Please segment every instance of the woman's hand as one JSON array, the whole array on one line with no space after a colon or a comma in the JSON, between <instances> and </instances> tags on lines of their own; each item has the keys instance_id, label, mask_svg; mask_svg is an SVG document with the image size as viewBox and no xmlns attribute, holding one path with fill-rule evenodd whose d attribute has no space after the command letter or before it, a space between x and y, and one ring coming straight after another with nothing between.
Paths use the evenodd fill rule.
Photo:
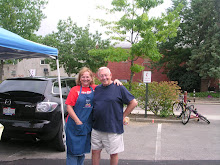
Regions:
<instances>
[{"instance_id":1,"label":"woman's hand","mask_svg":"<svg viewBox=\"0 0 220 165\"><path fill-rule=\"evenodd\" d=\"M67 111L71 118L75 121L76 125L80 125L83 124L78 117L75 112L72 106L71 105L67 105Z\"/></svg>"},{"instance_id":2,"label":"woman's hand","mask_svg":"<svg viewBox=\"0 0 220 165\"><path fill-rule=\"evenodd\" d=\"M123 84L117 79L115 79L114 81L114 85L115 84L118 86L122 86Z\"/></svg>"},{"instance_id":3,"label":"woman's hand","mask_svg":"<svg viewBox=\"0 0 220 165\"><path fill-rule=\"evenodd\" d=\"M75 121L76 125L82 125L83 123L79 120L80 121Z\"/></svg>"}]
</instances>

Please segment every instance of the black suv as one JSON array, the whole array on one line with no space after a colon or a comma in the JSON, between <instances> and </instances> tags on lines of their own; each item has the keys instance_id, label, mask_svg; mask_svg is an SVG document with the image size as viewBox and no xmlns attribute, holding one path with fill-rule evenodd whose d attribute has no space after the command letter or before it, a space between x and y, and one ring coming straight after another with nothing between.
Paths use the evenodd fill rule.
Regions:
<instances>
[{"instance_id":1,"label":"black suv","mask_svg":"<svg viewBox=\"0 0 220 165\"><path fill-rule=\"evenodd\" d=\"M65 151L65 142L63 129L61 107L59 93L58 78L32 78L13 78L5 80L0 84L0 123L4 126L4 130L2 134L1 141L6 141L12 138L23 138L30 137L36 139L42 140L53 141L57 150L61 151ZM70 90L75 84L75 78L61 78L61 84L63 100L63 104L65 101ZM64 106L65 117L67 114L65 103Z\"/></svg>"}]
</instances>

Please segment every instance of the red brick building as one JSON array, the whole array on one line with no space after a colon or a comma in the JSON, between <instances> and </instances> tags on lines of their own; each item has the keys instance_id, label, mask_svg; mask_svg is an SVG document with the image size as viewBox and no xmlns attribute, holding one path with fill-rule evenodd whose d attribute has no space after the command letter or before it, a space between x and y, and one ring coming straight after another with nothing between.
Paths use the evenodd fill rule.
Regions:
<instances>
[{"instance_id":1,"label":"red brick building","mask_svg":"<svg viewBox=\"0 0 220 165\"><path fill-rule=\"evenodd\" d=\"M107 67L110 68L111 71L113 76L112 78L121 80L126 81L130 80L130 69L131 63L128 61L124 62L109 62ZM139 58L138 60L133 63L138 64L144 66L145 68L142 72L136 73L135 74L133 78L133 82L143 82L143 71L151 71L151 69L147 67L150 65L150 64L147 59L145 59ZM162 74L164 70L162 69L158 70L160 71L154 70L153 70L151 75L151 79L152 83L154 81L158 82L163 81L169 81L168 76L167 78L166 74ZM214 87L215 91L218 91L219 89L219 80L218 80L209 79L204 81L209 81L208 86L206 82L204 83L203 81L205 80L202 80L201 85L201 91L208 91L208 87ZM114 47L120 47L125 49L129 49L131 46L131 44L129 43L123 42L119 44Z\"/></svg>"},{"instance_id":2,"label":"red brick building","mask_svg":"<svg viewBox=\"0 0 220 165\"><path fill-rule=\"evenodd\" d=\"M111 72L112 72L113 80L116 79L123 80L121 81L126 81L130 80L130 66L131 66L130 62L118 62L120 63L114 62L109 62L107 67L110 68ZM219 86L220 80L208 79L203 80L202 78L201 83L201 92L210 90L219 91ZM146 66L150 64L149 63L148 61L140 58L134 63L140 65L145 66L145 68L142 72L136 73L135 74L133 78L133 82L143 82L143 71L151 71L151 69ZM165 81L169 81L168 76L167 78L166 74L161 74L163 73L163 69L161 69L158 71L156 70L152 71L151 78L151 82L156 81L156 82Z\"/></svg>"},{"instance_id":3,"label":"red brick building","mask_svg":"<svg viewBox=\"0 0 220 165\"><path fill-rule=\"evenodd\" d=\"M117 79L126 81L130 80L130 68L131 64L128 60L127 62L118 62L120 63L114 62L109 62L107 67L110 68L111 71L113 76L113 80L114 79L118 78ZM135 60L135 64L138 64L144 66L145 68L142 72L136 73L135 74L132 81L137 82L143 81L143 71L151 71L151 69L146 66L150 64L149 63L148 61L140 58L136 61ZM151 75L151 81L158 81L156 82L165 81L169 81L169 80L166 75L167 74L162 74L163 70L158 70L160 71L154 70Z\"/></svg>"},{"instance_id":4,"label":"red brick building","mask_svg":"<svg viewBox=\"0 0 220 165\"><path fill-rule=\"evenodd\" d=\"M124 62L109 62L107 67L110 68L111 71L113 76L113 80L114 79L118 78L117 79L126 81L130 80L130 69L131 63L128 61ZM132 81L137 82L143 81L143 71L151 71L151 69L146 66L149 66L150 64L147 59L145 59L139 58L138 60L133 63L138 64L144 66L145 68L142 72L136 73L135 74ZM165 81L169 81L169 80L166 75L167 74L162 74L163 70L162 69L158 71L156 70L152 71L151 77L151 81L158 81L156 82ZM131 44L127 42L123 42L121 43L116 45L115 47L120 47L124 49L130 49L131 45Z\"/></svg>"}]
</instances>

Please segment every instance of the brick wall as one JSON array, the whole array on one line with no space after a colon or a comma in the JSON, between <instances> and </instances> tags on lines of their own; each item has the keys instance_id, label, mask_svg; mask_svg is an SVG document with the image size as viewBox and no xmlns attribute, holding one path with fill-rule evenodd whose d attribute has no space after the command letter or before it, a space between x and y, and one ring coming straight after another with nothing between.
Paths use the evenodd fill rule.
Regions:
<instances>
[{"instance_id":1,"label":"brick wall","mask_svg":"<svg viewBox=\"0 0 220 165\"><path fill-rule=\"evenodd\" d=\"M117 78L117 79L130 80L130 62L128 61L126 62L109 62L107 67L110 68L111 71L113 76L112 78L113 80ZM151 80L154 81L160 82L161 81L169 81L169 80L166 75L167 74L162 74L163 70L164 69L162 69L158 71L156 70L152 71L152 75ZM147 61L140 58L136 61L135 60L135 64L139 64L140 65L145 66L144 72L145 71L150 71L146 64L150 64ZM143 80L143 72L139 72L141 73L135 73L134 78L133 76L133 81L135 82L139 82Z\"/></svg>"}]
</instances>

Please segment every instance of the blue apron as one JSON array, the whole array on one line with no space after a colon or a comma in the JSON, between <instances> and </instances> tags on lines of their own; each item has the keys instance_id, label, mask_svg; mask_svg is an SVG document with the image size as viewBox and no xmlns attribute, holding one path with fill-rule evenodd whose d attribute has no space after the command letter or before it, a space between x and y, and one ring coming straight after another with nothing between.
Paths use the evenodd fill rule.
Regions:
<instances>
[{"instance_id":1,"label":"blue apron","mask_svg":"<svg viewBox=\"0 0 220 165\"><path fill-rule=\"evenodd\" d=\"M90 88L92 92L89 94L82 94L82 87L81 85L79 95L76 103L74 107L74 110L79 119L81 120L83 124L81 125L76 125L75 121L69 116L66 125L66 138L67 150L67 154L75 155L75 156L84 154L85 153L89 153L91 149L91 140L92 120L92 113L94 92L91 86Z\"/></svg>"}]
</instances>

